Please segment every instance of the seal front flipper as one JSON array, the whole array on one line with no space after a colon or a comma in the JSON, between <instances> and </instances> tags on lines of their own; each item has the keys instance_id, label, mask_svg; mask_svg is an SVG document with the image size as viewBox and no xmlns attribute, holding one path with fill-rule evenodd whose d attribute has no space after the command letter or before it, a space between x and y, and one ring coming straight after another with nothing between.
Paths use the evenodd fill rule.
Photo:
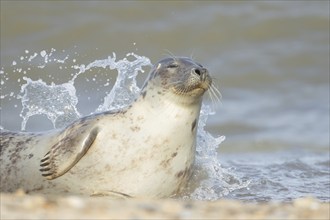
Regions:
<instances>
[{"instance_id":1,"label":"seal front flipper","mask_svg":"<svg viewBox=\"0 0 330 220\"><path fill-rule=\"evenodd\" d=\"M42 175L43 176L50 180L54 179L61 176L67 172L85 155L92 145L96 138L98 133L98 128L90 126L83 126L87 124L84 124L79 123L69 128L65 129L60 140L56 144L52 146L49 152L41 159L40 163Z\"/></svg>"}]
</instances>

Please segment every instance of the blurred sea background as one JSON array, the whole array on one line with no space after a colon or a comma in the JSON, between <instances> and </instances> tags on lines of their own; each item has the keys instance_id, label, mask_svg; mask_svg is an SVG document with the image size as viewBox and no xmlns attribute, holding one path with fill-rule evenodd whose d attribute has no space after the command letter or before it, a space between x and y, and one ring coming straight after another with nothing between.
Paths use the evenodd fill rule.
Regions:
<instances>
[{"instance_id":1,"label":"blurred sea background","mask_svg":"<svg viewBox=\"0 0 330 220\"><path fill-rule=\"evenodd\" d=\"M25 77L35 80L41 79L45 82L59 84L67 82L73 77L71 66L75 64L87 64L100 59L105 59L115 53L118 59L122 59L130 52L149 58L153 64L170 54L191 57L208 68L222 94L221 103L217 103L216 113L208 118L206 129L215 136L225 135L226 139L218 148L219 160L223 168L237 179L249 182L248 186L232 190L222 197L251 201L287 201L304 196L313 196L323 201L330 201L329 99L329 1L7 1L1 0L0 44L1 48L1 123L1 127L10 130L20 130L22 119L20 115L22 105L19 96ZM83 115L87 115L98 107L109 90L109 86L103 86L109 79L108 75L92 72L77 79L75 84L78 100L77 109ZM66 61L60 68L58 63L48 63L45 68L38 68L40 60L27 61L26 57L36 54L50 53L55 49L53 56ZM28 120L26 131L42 131L52 129L52 125L46 117L36 116ZM150 68L146 67L144 73L138 75L138 84L142 84ZM110 78L110 83L114 83L116 76ZM206 102L211 103L206 97Z\"/></svg>"}]
</instances>

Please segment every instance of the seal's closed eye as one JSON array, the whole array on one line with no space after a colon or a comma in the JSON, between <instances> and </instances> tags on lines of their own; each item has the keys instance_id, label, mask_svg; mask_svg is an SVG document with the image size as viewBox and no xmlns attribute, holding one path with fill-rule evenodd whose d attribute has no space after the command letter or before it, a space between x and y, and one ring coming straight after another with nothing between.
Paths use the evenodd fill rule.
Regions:
<instances>
[{"instance_id":1,"label":"seal's closed eye","mask_svg":"<svg viewBox=\"0 0 330 220\"><path fill-rule=\"evenodd\" d=\"M170 64L166 67L169 68L177 68L179 65L177 63L173 63L171 64Z\"/></svg>"},{"instance_id":2,"label":"seal's closed eye","mask_svg":"<svg viewBox=\"0 0 330 220\"><path fill-rule=\"evenodd\" d=\"M203 65L202 65L198 63L196 63L199 67L204 68Z\"/></svg>"}]
</instances>

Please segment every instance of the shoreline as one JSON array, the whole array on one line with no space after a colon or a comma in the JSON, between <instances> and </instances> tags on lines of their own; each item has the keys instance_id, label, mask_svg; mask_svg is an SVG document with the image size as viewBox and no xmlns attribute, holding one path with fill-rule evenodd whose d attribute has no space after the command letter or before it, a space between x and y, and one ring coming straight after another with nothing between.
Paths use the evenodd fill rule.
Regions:
<instances>
[{"instance_id":1,"label":"shoreline","mask_svg":"<svg viewBox=\"0 0 330 220\"><path fill-rule=\"evenodd\" d=\"M16 193L12 194L6 193L1 193L0 196L1 219L329 219L330 215L330 202L325 203L309 197L296 199L291 202L286 203L282 202L251 203L234 200L200 201L188 201L169 199L158 200L144 199L138 199L114 200L104 197L57 196L29 195L22 193Z\"/></svg>"}]
</instances>

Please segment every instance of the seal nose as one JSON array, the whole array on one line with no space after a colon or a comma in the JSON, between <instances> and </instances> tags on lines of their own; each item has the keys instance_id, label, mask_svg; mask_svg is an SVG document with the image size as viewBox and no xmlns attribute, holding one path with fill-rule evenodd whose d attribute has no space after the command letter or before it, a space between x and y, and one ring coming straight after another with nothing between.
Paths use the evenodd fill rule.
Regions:
<instances>
[{"instance_id":1,"label":"seal nose","mask_svg":"<svg viewBox=\"0 0 330 220\"><path fill-rule=\"evenodd\" d=\"M191 71L200 77L201 81L205 81L208 73L208 70L205 68L195 68Z\"/></svg>"}]
</instances>

